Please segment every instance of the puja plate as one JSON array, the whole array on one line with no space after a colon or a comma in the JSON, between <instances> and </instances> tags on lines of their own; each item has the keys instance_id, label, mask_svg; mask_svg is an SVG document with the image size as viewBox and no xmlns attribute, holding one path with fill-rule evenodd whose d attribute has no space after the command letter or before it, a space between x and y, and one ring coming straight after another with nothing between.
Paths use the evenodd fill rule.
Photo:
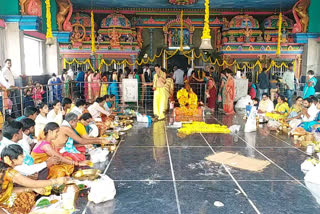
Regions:
<instances>
[{"instance_id":1,"label":"puja plate","mask_svg":"<svg viewBox=\"0 0 320 214\"><path fill-rule=\"evenodd\" d=\"M94 180L98 178L100 173L101 173L101 171L97 169L85 169L83 170L79 170L76 172L72 174L72 176L74 179L81 180Z\"/></svg>"},{"instance_id":2,"label":"puja plate","mask_svg":"<svg viewBox=\"0 0 320 214\"><path fill-rule=\"evenodd\" d=\"M119 119L124 120L122 119L127 120L131 120L133 116L127 115L119 115L119 117L118 115Z\"/></svg>"}]
</instances>

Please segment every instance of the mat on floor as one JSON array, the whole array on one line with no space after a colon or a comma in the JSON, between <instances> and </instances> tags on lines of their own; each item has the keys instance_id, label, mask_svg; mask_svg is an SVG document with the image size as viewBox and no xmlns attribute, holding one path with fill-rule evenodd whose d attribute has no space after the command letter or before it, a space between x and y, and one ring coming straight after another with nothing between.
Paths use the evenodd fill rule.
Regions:
<instances>
[{"instance_id":1,"label":"mat on floor","mask_svg":"<svg viewBox=\"0 0 320 214\"><path fill-rule=\"evenodd\" d=\"M242 155L236 153L224 152L220 152L213 155L211 155L205 158L206 160L215 162L227 165L232 167L250 171L259 172L263 171L270 163L271 162L267 161L251 158L246 157Z\"/></svg>"}]
</instances>

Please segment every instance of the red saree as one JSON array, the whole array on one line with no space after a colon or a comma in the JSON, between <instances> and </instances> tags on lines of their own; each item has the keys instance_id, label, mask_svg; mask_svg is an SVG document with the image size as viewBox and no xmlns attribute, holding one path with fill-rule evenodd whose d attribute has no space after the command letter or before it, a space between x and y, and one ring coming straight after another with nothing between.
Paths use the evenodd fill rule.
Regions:
<instances>
[{"instance_id":1,"label":"red saree","mask_svg":"<svg viewBox=\"0 0 320 214\"><path fill-rule=\"evenodd\" d=\"M223 108L226 114L233 114L234 112L234 106L233 104L235 96L235 85L233 77L229 77L227 80L225 87L224 95L225 99Z\"/></svg>"},{"instance_id":2,"label":"red saree","mask_svg":"<svg viewBox=\"0 0 320 214\"><path fill-rule=\"evenodd\" d=\"M208 92L209 96L208 101L208 108L213 109L214 111L216 102L217 91L216 86L213 80L209 80L208 85L209 89Z\"/></svg>"}]
</instances>

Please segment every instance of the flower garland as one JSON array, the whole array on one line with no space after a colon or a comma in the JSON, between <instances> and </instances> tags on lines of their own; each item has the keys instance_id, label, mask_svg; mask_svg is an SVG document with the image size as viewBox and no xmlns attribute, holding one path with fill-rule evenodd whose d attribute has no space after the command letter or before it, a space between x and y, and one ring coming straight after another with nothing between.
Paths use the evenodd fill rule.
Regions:
<instances>
[{"instance_id":1,"label":"flower garland","mask_svg":"<svg viewBox=\"0 0 320 214\"><path fill-rule=\"evenodd\" d=\"M180 134L189 135L197 133L219 133L226 134L230 133L230 131L227 126L223 125L215 124L208 124L204 122L193 122L190 124L183 124L182 128L178 129L178 133Z\"/></svg>"},{"instance_id":2,"label":"flower garland","mask_svg":"<svg viewBox=\"0 0 320 214\"><path fill-rule=\"evenodd\" d=\"M51 10L50 11L51 6L50 4L50 0L45 0L46 8L46 18L47 28L46 37L47 39L51 39L53 38L52 31Z\"/></svg>"},{"instance_id":3,"label":"flower garland","mask_svg":"<svg viewBox=\"0 0 320 214\"><path fill-rule=\"evenodd\" d=\"M183 49L183 11L182 9L180 16L180 50L182 53Z\"/></svg>"},{"instance_id":4,"label":"flower garland","mask_svg":"<svg viewBox=\"0 0 320 214\"><path fill-rule=\"evenodd\" d=\"M204 22L204 26L201 39L211 39L210 33L209 22L209 0L205 0L205 13Z\"/></svg>"},{"instance_id":5,"label":"flower garland","mask_svg":"<svg viewBox=\"0 0 320 214\"><path fill-rule=\"evenodd\" d=\"M96 52L95 45L95 31L94 26L95 28L94 23L94 15L92 10L91 12L91 49L92 53L95 53Z\"/></svg>"},{"instance_id":6,"label":"flower garland","mask_svg":"<svg viewBox=\"0 0 320 214\"><path fill-rule=\"evenodd\" d=\"M281 35L282 29L281 31L282 25L282 14L281 11L279 15L278 30L278 40L276 54L278 56L280 56L281 52Z\"/></svg>"}]
</instances>

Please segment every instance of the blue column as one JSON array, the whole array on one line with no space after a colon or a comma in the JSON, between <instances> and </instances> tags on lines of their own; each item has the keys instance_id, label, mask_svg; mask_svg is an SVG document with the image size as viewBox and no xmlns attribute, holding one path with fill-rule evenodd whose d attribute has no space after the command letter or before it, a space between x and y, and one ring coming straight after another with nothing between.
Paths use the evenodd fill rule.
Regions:
<instances>
[{"instance_id":1,"label":"blue column","mask_svg":"<svg viewBox=\"0 0 320 214\"><path fill-rule=\"evenodd\" d=\"M153 58L153 28L149 28L150 38L150 58Z\"/></svg>"},{"instance_id":2,"label":"blue column","mask_svg":"<svg viewBox=\"0 0 320 214\"><path fill-rule=\"evenodd\" d=\"M135 55L130 55L132 60L132 63L135 63L135 59ZM132 68L133 69L135 69L135 64L134 64Z\"/></svg>"}]
</instances>

